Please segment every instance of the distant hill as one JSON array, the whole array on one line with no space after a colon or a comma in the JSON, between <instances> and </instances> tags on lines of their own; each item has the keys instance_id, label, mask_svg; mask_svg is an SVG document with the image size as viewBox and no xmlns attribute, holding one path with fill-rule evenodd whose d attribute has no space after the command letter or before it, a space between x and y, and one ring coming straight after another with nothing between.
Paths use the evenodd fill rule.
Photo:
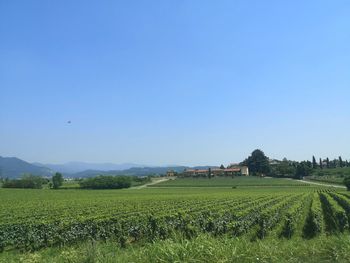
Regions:
<instances>
[{"instance_id":1,"label":"distant hill","mask_svg":"<svg viewBox=\"0 0 350 263\"><path fill-rule=\"evenodd\" d=\"M76 162L66 162L68 163L60 164L50 164L32 163L35 165L46 167L47 167L56 172L59 172L65 174L70 174L79 173L85 171L93 170L100 171L121 170L130 169L128 168L137 167L142 167L142 165L131 163L116 164L112 163L96 163Z\"/></svg>"},{"instance_id":2,"label":"distant hill","mask_svg":"<svg viewBox=\"0 0 350 263\"><path fill-rule=\"evenodd\" d=\"M26 173L30 173L34 175L45 176L52 176L53 172L52 170L46 167L38 166L24 161L18 158L14 157L1 157L0 155L0 177L7 178L17 178L21 176Z\"/></svg>"},{"instance_id":3,"label":"distant hill","mask_svg":"<svg viewBox=\"0 0 350 263\"><path fill-rule=\"evenodd\" d=\"M111 170L107 171L97 170L88 170L73 174L67 175L68 176L74 178L92 177L98 175L118 175L135 176L139 176L156 175L165 174L169 170L173 170L177 172L183 172L185 168L186 169L192 168L193 169L200 169L217 168L214 166L199 166L195 167L181 166L169 166L165 167L133 167L128 169L122 170Z\"/></svg>"},{"instance_id":4,"label":"distant hill","mask_svg":"<svg viewBox=\"0 0 350 263\"><path fill-rule=\"evenodd\" d=\"M165 174L168 170L172 169L176 171L181 172L187 167L178 166L176 167L135 167L123 170L111 170L107 171L99 170L88 170L68 175L66 176L74 178L92 177L98 175L116 175L137 176L144 176L154 174Z\"/></svg>"},{"instance_id":5,"label":"distant hill","mask_svg":"<svg viewBox=\"0 0 350 263\"><path fill-rule=\"evenodd\" d=\"M172 165L174 166L156 167L146 167L141 165L130 163L119 164L107 163L96 163L74 162L70 162L63 164L52 164L30 163L24 161L18 158L12 157L0 157L0 177L6 178L17 178L26 173L42 176L51 176L56 172L62 173L64 177L77 178L91 177L99 175L115 175L138 176L156 175L165 174L169 170L173 170L177 172L181 172L185 169L191 168L194 169L208 169L209 167L214 168L214 166L199 166L193 167Z\"/></svg>"}]
</instances>

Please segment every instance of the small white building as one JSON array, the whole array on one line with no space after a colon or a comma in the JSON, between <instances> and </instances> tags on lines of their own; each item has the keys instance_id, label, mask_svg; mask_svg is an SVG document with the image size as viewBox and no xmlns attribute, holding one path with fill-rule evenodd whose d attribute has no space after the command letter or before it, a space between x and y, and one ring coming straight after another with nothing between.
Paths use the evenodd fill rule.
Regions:
<instances>
[{"instance_id":1,"label":"small white building","mask_svg":"<svg viewBox=\"0 0 350 263\"><path fill-rule=\"evenodd\" d=\"M241 169L241 174L247 176L249 176L249 168L246 166L242 166L240 167Z\"/></svg>"}]
</instances>

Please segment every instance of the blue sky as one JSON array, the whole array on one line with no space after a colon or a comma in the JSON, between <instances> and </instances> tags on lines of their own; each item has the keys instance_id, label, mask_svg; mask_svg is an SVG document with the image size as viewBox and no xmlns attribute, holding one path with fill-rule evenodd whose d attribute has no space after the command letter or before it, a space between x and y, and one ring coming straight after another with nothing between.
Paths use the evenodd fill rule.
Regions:
<instances>
[{"instance_id":1,"label":"blue sky","mask_svg":"<svg viewBox=\"0 0 350 263\"><path fill-rule=\"evenodd\" d=\"M107 162L131 162L152 165L180 164L193 165L239 162L255 149L260 148L272 158L310 159L313 154L317 157L337 157L350 158L350 15L350 1L181 1L10 1L0 0L0 156L15 156L30 161L58 163L68 161Z\"/></svg>"}]
</instances>

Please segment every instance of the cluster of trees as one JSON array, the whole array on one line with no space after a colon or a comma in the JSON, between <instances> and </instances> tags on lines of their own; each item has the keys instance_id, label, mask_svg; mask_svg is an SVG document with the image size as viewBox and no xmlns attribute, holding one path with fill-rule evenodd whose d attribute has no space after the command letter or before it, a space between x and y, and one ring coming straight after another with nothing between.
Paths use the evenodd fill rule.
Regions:
<instances>
[{"instance_id":1,"label":"cluster of trees","mask_svg":"<svg viewBox=\"0 0 350 263\"><path fill-rule=\"evenodd\" d=\"M30 174L26 174L21 177L22 178L16 179L12 179L4 178L6 179L1 179L2 187L5 188L21 188L38 189L42 189L44 184L45 185L49 184L49 188L53 188L55 189L59 188L62 184L64 180L62 174L58 173L56 173L52 178L51 183L49 179L41 177L42 176L37 176Z\"/></svg>"},{"instance_id":2,"label":"cluster of trees","mask_svg":"<svg viewBox=\"0 0 350 263\"><path fill-rule=\"evenodd\" d=\"M271 164L268 157L261 150L257 149L258 150L253 151L251 155L240 164L248 166L250 173L254 175L264 176L265 175L273 177L286 177L300 179L306 176L311 175L314 166L312 162L308 161L297 162L295 161L290 161L285 158L281 161L276 161L275 163Z\"/></svg>"},{"instance_id":3,"label":"cluster of trees","mask_svg":"<svg viewBox=\"0 0 350 263\"><path fill-rule=\"evenodd\" d=\"M39 176L35 176L30 174L26 175L24 175L19 179L4 179L2 183L2 187L5 188L25 188L40 189L44 186L43 185L48 183L48 179L45 179Z\"/></svg>"},{"instance_id":4,"label":"cluster of trees","mask_svg":"<svg viewBox=\"0 0 350 263\"><path fill-rule=\"evenodd\" d=\"M318 163L313 155L312 161L305 161L299 162L287 160L285 157L282 161L276 161L271 164L268 157L261 150L257 149L258 150L253 151L251 155L240 164L248 166L250 173L254 175L267 175L273 177L286 177L300 179L306 176L310 176L315 169L319 169L343 167L350 167L350 162L346 160L344 161L341 156L337 159L330 161L329 158L322 160L321 157Z\"/></svg>"},{"instance_id":5,"label":"cluster of trees","mask_svg":"<svg viewBox=\"0 0 350 263\"><path fill-rule=\"evenodd\" d=\"M84 179L79 179L79 187L87 189L118 189L127 188L131 186L133 182L137 185L141 185L151 181L151 177L124 176L101 176L96 177ZM61 173L56 173L52 176L51 180L46 178L29 174L23 176L19 179L7 179L0 178L0 187L7 188L23 188L42 189L44 185L49 185L46 187L53 189L57 189L61 187L64 181L64 179Z\"/></svg>"},{"instance_id":6,"label":"cluster of trees","mask_svg":"<svg viewBox=\"0 0 350 263\"><path fill-rule=\"evenodd\" d=\"M275 164L271 165L271 171L269 175L273 177L286 177L290 178L301 179L306 176L310 176L313 173L312 164L310 161L305 161L299 162L287 160L285 157L282 161Z\"/></svg>"},{"instance_id":7,"label":"cluster of trees","mask_svg":"<svg viewBox=\"0 0 350 263\"><path fill-rule=\"evenodd\" d=\"M268 175L270 173L271 169L269 162L269 158L265 155L263 151L257 149L252 152L252 153L249 157L239 164L241 165L248 166L250 174L264 176L264 175Z\"/></svg>"},{"instance_id":8,"label":"cluster of trees","mask_svg":"<svg viewBox=\"0 0 350 263\"><path fill-rule=\"evenodd\" d=\"M84 189L117 189L128 188L131 186L132 182L132 178L127 176L101 176L103 175L91 178L89 178L85 179L79 182L80 187Z\"/></svg>"},{"instance_id":9,"label":"cluster of trees","mask_svg":"<svg viewBox=\"0 0 350 263\"><path fill-rule=\"evenodd\" d=\"M339 159L329 160L328 156L326 159L319 158L319 161L316 161L316 159L314 155L312 158L312 168L315 169L319 168L322 169L338 168L339 167L341 168L346 167L350 167L350 162L347 160L344 161L342 157L340 156L337 158Z\"/></svg>"}]
</instances>

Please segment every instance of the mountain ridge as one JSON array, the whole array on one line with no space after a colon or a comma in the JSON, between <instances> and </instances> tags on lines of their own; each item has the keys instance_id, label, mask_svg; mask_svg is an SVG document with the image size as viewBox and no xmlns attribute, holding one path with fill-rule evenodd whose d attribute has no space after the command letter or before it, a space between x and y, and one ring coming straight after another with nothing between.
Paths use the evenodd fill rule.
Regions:
<instances>
[{"instance_id":1,"label":"mountain ridge","mask_svg":"<svg viewBox=\"0 0 350 263\"><path fill-rule=\"evenodd\" d=\"M85 171L88 170L100 170L104 171L113 170L123 170L128 169L134 167L144 167L144 165L137 164L133 163L125 163L117 164L108 162L104 163L93 163L74 161L64 163L60 164L45 164L36 162L32 164L45 167L47 167L56 172L64 173L68 174L72 174Z\"/></svg>"},{"instance_id":2,"label":"mountain ridge","mask_svg":"<svg viewBox=\"0 0 350 263\"><path fill-rule=\"evenodd\" d=\"M112 163L97 163L75 162L70 162L63 164L50 164L48 165L37 162L31 163L27 162L16 157L0 157L0 177L5 178L18 178L27 173L47 177L51 177L56 172L61 172L65 178L79 178L90 177L100 175L115 175L138 176L144 176L152 174L157 175L164 174L169 170L173 170L176 172L181 172L185 169L191 168L196 169L208 169L209 167L213 168L217 166L195 166L193 167L180 165L162 166L149 166L131 163L114 164ZM104 169L97 169L99 168L106 168Z\"/></svg>"},{"instance_id":3,"label":"mountain ridge","mask_svg":"<svg viewBox=\"0 0 350 263\"><path fill-rule=\"evenodd\" d=\"M52 176L53 172L52 170L46 167L45 167L34 165L30 163L20 159L16 157L4 157L0 156L0 177L7 178L17 178L27 173L33 174L41 176Z\"/></svg>"}]
</instances>

